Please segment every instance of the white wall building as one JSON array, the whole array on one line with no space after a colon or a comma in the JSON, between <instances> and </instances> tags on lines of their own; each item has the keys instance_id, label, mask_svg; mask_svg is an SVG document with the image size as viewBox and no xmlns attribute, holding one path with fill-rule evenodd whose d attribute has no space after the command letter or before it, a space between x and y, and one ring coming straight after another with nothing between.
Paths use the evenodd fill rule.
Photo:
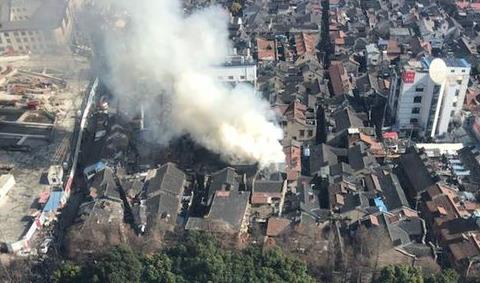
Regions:
<instances>
[{"instance_id":1,"label":"white wall building","mask_svg":"<svg viewBox=\"0 0 480 283\"><path fill-rule=\"evenodd\" d=\"M13 175L9 174L3 174L5 175L0 175L0 200L2 200L7 194L15 185L16 183Z\"/></svg>"},{"instance_id":2,"label":"white wall building","mask_svg":"<svg viewBox=\"0 0 480 283\"><path fill-rule=\"evenodd\" d=\"M219 81L229 83L236 84L245 82L250 83L256 88L257 74L257 67L255 63L251 57L236 55L234 56L229 56L226 61L224 65L217 67L213 69L214 75Z\"/></svg>"},{"instance_id":3,"label":"white wall building","mask_svg":"<svg viewBox=\"0 0 480 283\"><path fill-rule=\"evenodd\" d=\"M434 137L447 133L451 119L461 111L467 88L469 79L471 66L463 59L444 59L447 66L447 77L443 87L434 83L429 75L429 70L430 64L433 58L423 58L419 61L412 61L404 67L401 77L401 83L399 91L393 99L389 99L390 107L395 115L395 121L396 127L400 130L405 130L414 131L421 135Z\"/></svg>"},{"instance_id":4,"label":"white wall building","mask_svg":"<svg viewBox=\"0 0 480 283\"><path fill-rule=\"evenodd\" d=\"M70 43L73 25L73 11L78 4L83 0L6 0L0 3L0 54L6 51L13 51L21 53L26 53L30 52L39 53L68 49Z\"/></svg>"}]
</instances>

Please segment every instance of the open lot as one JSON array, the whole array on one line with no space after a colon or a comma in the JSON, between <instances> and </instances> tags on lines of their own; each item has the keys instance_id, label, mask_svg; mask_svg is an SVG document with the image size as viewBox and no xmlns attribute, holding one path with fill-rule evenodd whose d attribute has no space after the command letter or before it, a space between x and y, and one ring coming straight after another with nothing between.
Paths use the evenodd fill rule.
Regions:
<instances>
[{"instance_id":1,"label":"open lot","mask_svg":"<svg viewBox=\"0 0 480 283\"><path fill-rule=\"evenodd\" d=\"M0 100L4 101L13 100L17 102L14 108L10 105L6 108L0 108L0 146L11 145L27 145L31 151L25 152L10 150L0 150L0 171L7 171L14 176L16 184L0 202L0 242L12 243L22 238L41 208L38 200L40 193L51 190L46 181L45 175L51 165L60 165L69 158L71 137L75 128L76 119L82 103L84 92L88 84L88 78L84 75L90 64L81 58L55 56L51 58L45 57L31 57L16 61L0 62L0 65L7 64L19 73L22 71L35 73L34 78L39 78L43 82L59 82L58 77L66 82L66 86L56 87L41 93L29 93L28 89L20 94L4 92L0 92ZM27 111L25 105L32 100L39 101L36 107ZM9 79L19 81L24 77L7 78L3 84L9 84ZM55 70L54 74L48 73L49 70ZM1 89L10 89L5 87Z\"/></svg>"}]
</instances>

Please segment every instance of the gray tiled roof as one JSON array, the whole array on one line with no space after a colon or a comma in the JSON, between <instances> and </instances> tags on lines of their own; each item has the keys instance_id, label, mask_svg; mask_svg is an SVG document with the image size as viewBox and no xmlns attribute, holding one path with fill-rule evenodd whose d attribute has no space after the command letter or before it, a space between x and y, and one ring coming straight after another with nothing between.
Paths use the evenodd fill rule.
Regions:
<instances>
[{"instance_id":1,"label":"gray tiled roof","mask_svg":"<svg viewBox=\"0 0 480 283\"><path fill-rule=\"evenodd\" d=\"M147 196L148 198L152 197L156 195L161 191L170 193L176 195L182 193L185 180L185 174L180 170L172 163L168 163L158 168L154 177L148 181L147 188Z\"/></svg>"}]
</instances>

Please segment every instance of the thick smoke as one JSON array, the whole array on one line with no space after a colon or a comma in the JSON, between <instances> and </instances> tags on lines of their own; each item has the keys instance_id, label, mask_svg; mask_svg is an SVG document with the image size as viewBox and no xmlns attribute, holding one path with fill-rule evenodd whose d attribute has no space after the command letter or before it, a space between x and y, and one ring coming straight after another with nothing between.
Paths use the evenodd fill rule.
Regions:
<instances>
[{"instance_id":1,"label":"thick smoke","mask_svg":"<svg viewBox=\"0 0 480 283\"><path fill-rule=\"evenodd\" d=\"M284 155L279 141L282 137L282 131L276 124L268 103L256 95L250 86L243 85L231 88L217 81L212 72L214 67L222 64L231 49L227 32L228 16L225 10L218 7L211 7L197 11L188 16L184 15L183 8L178 0L148 0L132 1L116 0L114 4L124 14L125 25L117 23L121 31L112 36L108 32L106 42L108 61L111 71L111 83L115 88L116 95L125 95L148 101L148 106L158 114L158 122L155 126L157 139L164 142L181 135L188 134L198 143L212 151L220 154L226 161L241 162L257 162L262 166L284 161ZM148 97L138 97L139 93Z\"/></svg>"}]
</instances>

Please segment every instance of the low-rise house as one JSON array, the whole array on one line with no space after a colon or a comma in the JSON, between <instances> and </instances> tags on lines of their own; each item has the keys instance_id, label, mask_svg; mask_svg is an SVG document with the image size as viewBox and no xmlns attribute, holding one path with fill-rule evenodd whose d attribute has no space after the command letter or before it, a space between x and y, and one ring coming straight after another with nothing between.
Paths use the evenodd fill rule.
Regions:
<instances>
[{"instance_id":1,"label":"low-rise house","mask_svg":"<svg viewBox=\"0 0 480 283\"><path fill-rule=\"evenodd\" d=\"M348 74L342 62L338 61L333 61L328 69L332 91L334 96L338 96L343 95L350 94L352 87Z\"/></svg>"},{"instance_id":2,"label":"low-rise house","mask_svg":"<svg viewBox=\"0 0 480 283\"><path fill-rule=\"evenodd\" d=\"M89 190L91 196L93 200L100 199L102 198L121 203L122 201L119 190L114 178L114 174L113 170L109 167L102 171L98 173L93 177Z\"/></svg>"},{"instance_id":3,"label":"low-rise house","mask_svg":"<svg viewBox=\"0 0 480 283\"><path fill-rule=\"evenodd\" d=\"M250 191L241 190L240 183L245 176L239 176L233 168L228 167L212 175L212 179L209 188L209 200L208 198L209 208L208 213L202 217L190 217L186 224L185 229L190 230L200 230L214 232L220 232L234 234L243 233L247 231L248 227Z\"/></svg>"},{"instance_id":4,"label":"low-rise house","mask_svg":"<svg viewBox=\"0 0 480 283\"><path fill-rule=\"evenodd\" d=\"M316 51L316 46L318 42L318 37L315 33L311 33L302 32L295 35L295 45L297 56L299 57L306 54L315 55Z\"/></svg>"},{"instance_id":5,"label":"low-rise house","mask_svg":"<svg viewBox=\"0 0 480 283\"><path fill-rule=\"evenodd\" d=\"M274 40L269 40L265 38L261 37L257 37L256 39L257 51L257 57L259 61L275 61L277 58L276 45Z\"/></svg>"},{"instance_id":6,"label":"low-rise house","mask_svg":"<svg viewBox=\"0 0 480 283\"><path fill-rule=\"evenodd\" d=\"M289 231L289 228L291 228L291 220L284 218L273 217L268 220L268 221L266 233L266 236L271 237L277 237Z\"/></svg>"},{"instance_id":7,"label":"low-rise house","mask_svg":"<svg viewBox=\"0 0 480 283\"><path fill-rule=\"evenodd\" d=\"M344 108L333 113L333 117L335 121L335 131L336 133L347 130L350 132L357 132L361 129L366 128L363 120L358 113L354 111L351 107L348 106Z\"/></svg>"},{"instance_id":8,"label":"low-rise house","mask_svg":"<svg viewBox=\"0 0 480 283\"><path fill-rule=\"evenodd\" d=\"M256 222L262 222L266 221L269 217L274 216L281 216L285 200L285 195L287 187L287 183L286 180L281 179L279 180L255 180L253 184L252 190L251 201L251 214Z\"/></svg>"},{"instance_id":9,"label":"low-rise house","mask_svg":"<svg viewBox=\"0 0 480 283\"><path fill-rule=\"evenodd\" d=\"M430 187L423 195L422 209L424 217L439 245L447 251L448 259L454 268L463 274L468 277L470 271L474 269L478 271L480 254L479 236L480 232L480 214L478 211L478 204L475 199L467 200L463 199L461 195L456 189L440 184L436 184Z\"/></svg>"},{"instance_id":10,"label":"low-rise house","mask_svg":"<svg viewBox=\"0 0 480 283\"><path fill-rule=\"evenodd\" d=\"M442 229L448 228L448 223L459 218L467 218L471 215L466 209L457 194L456 190L445 185L439 184L434 184L427 189L422 198L423 202L424 202L422 208L424 215L434 233L439 236L439 241L444 242L448 240L441 237L446 235L445 231L442 232Z\"/></svg>"},{"instance_id":11,"label":"low-rise house","mask_svg":"<svg viewBox=\"0 0 480 283\"><path fill-rule=\"evenodd\" d=\"M287 177L287 182L295 182L300 176L302 171L302 167L301 162L302 152L300 143L294 140L290 140L288 145L284 146L285 160L285 170Z\"/></svg>"},{"instance_id":12,"label":"low-rise house","mask_svg":"<svg viewBox=\"0 0 480 283\"><path fill-rule=\"evenodd\" d=\"M397 177L394 173L388 171L381 168L376 168L372 173L368 174L364 177L365 186L368 191L376 195L376 196L380 196L387 210L388 211L405 208L409 208L409 204L404 192Z\"/></svg>"},{"instance_id":13,"label":"low-rise house","mask_svg":"<svg viewBox=\"0 0 480 283\"><path fill-rule=\"evenodd\" d=\"M366 45L367 60L367 64L371 66L375 66L379 64L381 61L381 55L382 55L380 51L374 43L373 43Z\"/></svg>"},{"instance_id":14,"label":"low-rise house","mask_svg":"<svg viewBox=\"0 0 480 283\"><path fill-rule=\"evenodd\" d=\"M179 214L181 209L182 203L181 203L186 183L186 175L172 163L167 163L156 170L155 175L146 181L146 188L142 203L146 206L145 212L147 217L138 216L138 219L146 219L146 230L148 231L157 230L163 232L173 230L177 224L182 224L184 220Z\"/></svg>"},{"instance_id":15,"label":"low-rise house","mask_svg":"<svg viewBox=\"0 0 480 283\"><path fill-rule=\"evenodd\" d=\"M371 207L369 197L358 184L343 180L330 185L328 188L329 200L329 205L331 210L345 220L352 222L354 222L362 218L372 212L376 212L375 208Z\"/></svg>"},{"instance_id":16,"label":"low-rise house","mask_svg":"<svg viewBox=\"0 0 480 283\"><path fill-rule=\"evenodd\" d=\"M367 146L362 142L359 142L355 145L350 147L347 152L348 162L351 167L355 172L359 173L359 171L363 172L367 172L371 168L378 166L376 160L372 154L367 150Z\"/></svg>"},{"instance_id":17,"label":"low-rise house","mask_svg":"<svg viewBox=\"0 0 480 283\"><path fill-rule=\"evenodd\" d=\"M315 114L313 110L308 108L302 103L297 100L293 100L289 105L285 111L284 115L285 119L284 126L285 140L289 140L291 139L299 141L308 141L314 139L316 135L316 119Z\"/></svg>"},{"instance_id":18,"label":"low-rise house","mask_svg":"<svg viewBox=\"0 0 480 283\"><path fill-rule=\"evenodd\" d=\"M328 174L327 169L330 166L338 164L340 158L340 161L345 160L347 153L345 149L337 148L331 146L326 144L321 144L310 147L310 155L308 158L308 175L312 176L317 175L324 176Z\"/></svg>"},{"instance_id":19,"label":"low-rise house","mask_svg":"<svg viewBox=\"0 0 480 283\"><path fill-rule=\"evenodd\" d=\"M90 193L91 201L82 204L79 209L79 216L81 221L85 223L98 224L119 225L123 223L124 213L124 204L120 194L120 192L115 180L114 172L110 167L106 167L104 170L96 174L92 179L91 184L89 189Z\"/></svg>"},{"instance_id":20,"label":"low-rise house","mask_svg":"<svg viewBox=\"0 0 480 283\"><path fill-rule=\"evenodd\" d=\"M413 31L411 29L404 27L392 28L391 26L390 31L390 38L395 40L399 42L401 44L408 44L410 40L413 35Z\"/></svg>"},{"instance_id":21,"label":"low-rise house","mask_svg":"<svg viewBox=\"0 0 480 283\"><path fill-rule=\"evenodd\" d=\"M379 231L375 233L380 238L376 239L379 245L390 245L392 249L400 253L413 255L415 258L428 257L433 258L433 252L431 247L425 244L426 228L423 218L419 217L417 212L408 208L403 208L387 212L379 212L368 215L364 217L357 222L350 225L350 229L354 235L357 233L360 226L374 232ZM381 234L386 235L387 239L381 238ZM389 243L383 241L387 241L390 240Z\"/></svg>"},{"instance_id":22,"label":"low-rise house","mask_svg":"<svg viewBox=\"0 0 480 283\"><path fill-rule=\"evenodd\" d=\"M422 193L435 183L434 179L422 160L419 153L415 150L411 150L400 157L398 174L397 174L405 190L407 196L412 204L416 200L420 198Z\"/></svg>"}]
</instances>

